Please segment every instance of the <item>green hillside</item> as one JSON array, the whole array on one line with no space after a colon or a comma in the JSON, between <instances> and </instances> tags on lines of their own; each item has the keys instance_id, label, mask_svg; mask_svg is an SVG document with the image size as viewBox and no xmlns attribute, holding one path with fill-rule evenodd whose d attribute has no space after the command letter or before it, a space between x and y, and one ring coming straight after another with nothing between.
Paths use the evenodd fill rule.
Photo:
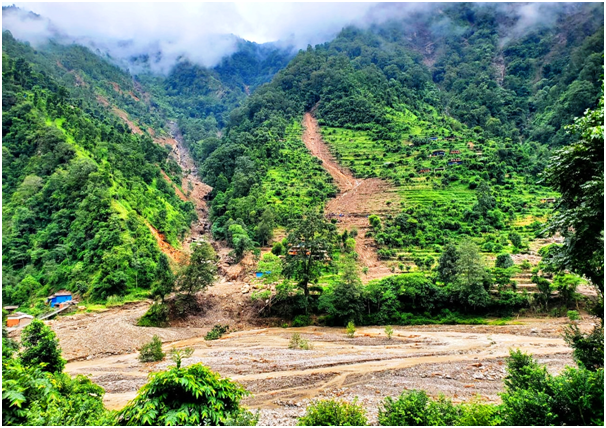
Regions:
<instances>
[{"instance_id":1,"label":"green hillside","mask_svg":"<svg viewBox=\"0 0 606 428\"><path fill-rule=\"evenodd\" d=\"M261 218L255 206L264 202L271 178L267 171L282 160L283 137L290 122L301 120L303 113L313 108L335 158L358 177L379 177L390 181L402 198L401 212L420 221L421 235L415 239L401 237L411 231L394 230L393 219L386 219L392 230L389 237L377 236L379 244L400 249L413 245L421 248L441 245L458 234L476 237L481 245L493 241L506 246L511 231L533 240L551 208L540 200L555 196L554 192L540 184L540 177L553 147L567 143L563 125L569 124L587 108L596 107L600 91L603 23L596 12L601 5L577 5L559 16L563 31L557 26L535 31L505 43L508 29L498 8L469 5L445 5L440 9L458 31L431 32L438 18L430 14L420 14L414 27L406 26L410 21L392 21L366 30L345 28L334 41L302 51L271 82L254 93L240 109L236 109L217 149L202 164L202 177L214 187L218 177L225 177L230 185L217 188L213 195L221 201L221 208L213 207L214 235L222 237L222 224L241 219L252 233ZM239 159L252 160L255 173L245 186L235 188ZM495 202L482 209L478 203L480 186ZM315 203L320 207L329 195L323 183ZM303 180L285 186L279 192L305 185ZM429 54L420 48L429 42L436 48ZM428 157L434 150L446 150L445 156ZM285 220L301 213L294 205ZM461 165L447 165L450 159L461 159ZM563 24L573 21L584 23L570 28ZM256 212L257 216L241 216L241 212ZM502 77L497 59L503 58ZM428 210L440 215L427 217Z\"/></svg>"},{"instance_id":2,"label":"green hillside","mask_svg":"<svg viewBox=\"0 0 606 428\"><path fill-rule=\"evenodd\" d=\"M162 169L177 177L180 173L179 167L168 159L168 150L156 144L147 134L134 135L120 119L101 107L97 101L78 96L78 91L71 92L50 76L49 70L42 71L43 62L31 63L22 57L36 55L30 48L17 44L5 33L3 59L3 298L6 303L23 304L33 297L45 297L53 291L66 288L82 295L104 299L111 295L120 295L150 287L160 253L148 225L163 233L175 247L188 231L190 223L196 216L192 202L183 202L176 196L173 187L161 176ZM28 54L15 57L17 48Z\"/></svg>"}]
</instances>

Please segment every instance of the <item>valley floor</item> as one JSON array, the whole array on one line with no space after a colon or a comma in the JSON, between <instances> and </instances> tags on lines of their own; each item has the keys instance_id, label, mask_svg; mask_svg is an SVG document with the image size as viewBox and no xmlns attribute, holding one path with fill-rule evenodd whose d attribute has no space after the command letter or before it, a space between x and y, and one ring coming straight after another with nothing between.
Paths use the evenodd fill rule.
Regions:
<instances>
[{"instance_id":1,"label":"valley floor","mask_svg":"<svg viewBox=\"0 0 606 428\"><path fill-rule=\"evenodd\" d=\"M353 339L347 338L343 328L314 327L294 328L254 328L249 325L216 341L204 341L203 336L209 327L154 329L133 326L133 320L145 311L145 304L139 304L125 310L117 308L93 317L89 314L79 317L61 317L53 323L66 357L72 359L65 369L71 374L87 374L106 390L105 403L110 409L120 408L135 396L150 372L166 369L172 363L168 360L145 364L139 362L134 347L148 340L154 334L160 334L166 351L173 347L193 347L196 351L184 364L202 363L221 374L241 383L254 395L244 401L250 409L261 409L260 425L295 425L310 399L336 397L352 401L356 396L367 410L371 421L376 421L377 407L384 397L398 395L405 389L424 389L433 396L443 393L455 401L468 400L477 395L491 401L498 401L505 372L504 358L511 348L520 348L533 354L553 372L558 372L566 365L572 365L571 351L561 338L562 329L568 322L567 318L518 319L502 326L395 326L392 340L386 338L382 327L360 327ZM314 345L312 350L292 350L288 348L289 339L295 331ZM104 352L87 351L75 338L80 336L103 347ZM589 329L591 321L586 319L581 326ZM113 332L102 336L103 329Z\"/></svg>"}]
</instances>

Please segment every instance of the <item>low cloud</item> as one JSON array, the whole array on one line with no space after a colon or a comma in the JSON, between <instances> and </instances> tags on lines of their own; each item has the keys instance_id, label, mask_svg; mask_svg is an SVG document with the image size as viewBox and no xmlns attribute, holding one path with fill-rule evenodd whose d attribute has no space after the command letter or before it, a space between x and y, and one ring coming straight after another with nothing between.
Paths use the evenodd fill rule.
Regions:
<instances>
[{"instance_id":1,"label":"low cloud","mask_svg":"<svg viewBox=\"0 0 606 428\"><path fill-rule=\"evenodd\" d=\"M353 25L364 27L394 19L407 20L424 13L433 13L447 5L443 3L32 3L16 3L22 10L3 13L3 28L11 31L16 38L30 42L33 46L40 46L52 37L63 43L80 43L108 56L132 69L136 63L133 58L150 58L150 64L154 72L166 74L179 59L186 59L203 66L212 67L224 57L236 51L238 38L262 43L279 41L281 45L302 48L331 40L344 26ZM532 28L543 25L553 25L558 13L551 3L529 3L525 4L501 4L512 17L514 26L511 36L517 37ZM432 31L445 32L458 29L445 17L435 25ZM31 9L38 17L28 13ZM471 7L482 7L480 3Z\"/></svg>"}]
</instances>

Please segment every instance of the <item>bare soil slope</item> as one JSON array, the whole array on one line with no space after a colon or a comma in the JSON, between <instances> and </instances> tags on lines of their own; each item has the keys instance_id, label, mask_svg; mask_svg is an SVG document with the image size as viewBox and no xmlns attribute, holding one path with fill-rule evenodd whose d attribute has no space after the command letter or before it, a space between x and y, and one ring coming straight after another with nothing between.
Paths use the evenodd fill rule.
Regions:
<instances>
[{"instance_id":1,"label":"bare soil slope","mask_svg":"<svg viewBox=\"0 0 606 428\"><path fill-rule=\"evenodd\" d=\"M339 221L338 226L340 230L356 228L358 232L356 239L356 251L360 256L361 265L368 268L368 273L362 277L365 282L370 280L384 277L393 274L388 266L378 260L374 240L364 237L369 229L368 216L372 214L380 214L390 211L389 200L394 206L398 206L398 196L388 183L378 178L364 179L356 179L351 172L337 163L331 153L328 146L322 139L317 121L311 113L306 113L303 120L304 129L303 140L306 146L314 156L322 160L324 167L333 178L339 189L339 194L327 203L325 211L327 215L336 215Z\"/></svg>"}]
</instances>

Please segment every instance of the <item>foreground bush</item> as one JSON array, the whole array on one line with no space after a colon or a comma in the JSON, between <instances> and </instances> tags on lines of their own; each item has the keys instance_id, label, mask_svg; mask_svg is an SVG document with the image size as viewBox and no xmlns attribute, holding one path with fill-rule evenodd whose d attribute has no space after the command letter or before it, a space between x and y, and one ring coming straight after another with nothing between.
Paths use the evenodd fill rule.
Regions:
<instances>
[{"instance_id":1,"label":"foreground bush","mask_svg":"<svg viewBox=\"0 0 606 428\"><path fill-rule=\"evenodd\" d=\"M107 425L109 412L105 409L102 401L104 390L84 376L79 375L72 379L67 373L51 373L40 370L40 366L23 366L16 360L9 358L3 361L2 374L2 425L24 425L29 426L74 425L78 426L89 425Z\"/></svg>"},{"instance_id":2,"label":"foreground bush","mask_svg":"<svg viewBox=\"0 0 606 428\"><path fill-rule=\"evenodd\" d=\"M222 379L219 374L200 364L196 364L183 368L174 367L167 371L150 374L148 383L139 390L137 397L128 403L117 415L116 424L124 425L225 425L228 420L243 420L237 416L244 410L240 406L240 400L249 393L238 384L228 379Z\"/></svg>"},{"instance_id":3,"label":"foreground bush","mask_svg":"<svg viewBox=\"0 0 606 428\"><path fill-rule=\"evenodd\" d=\"M25 327L21 335L21 344L24 348L20 356L23 366L36 366L43 363L42 370L55 373L62 372L66 361L62 358L60 349L54 332L40 320L34 319L29 325Z\"/></svg>"},{"instance_id":4,"label":"foreground bush","mask_svg":"<svg viewBox=\"0 0 606 428\"><path fill-rule=\"evenodd\" d=\"M166 354L162 350L162 343L160 339L157 335L154 335L151 342L144 344L140 351L139 360L142 362L155 362L163 360Z\"/></svg>"},{"instance_id":5,"label":"foreground bush","mask_svg":"<svg viewBox=\"0 0 606 428\"><path fill-rule=\"evenodd\" d=\"M500 421L498 406L490 404L483 403L478 399L455 406L450 400L441 395L437 400L432 400L424 391L412 390L403 392L397 399L387 397L379 410L378 419L380 425L387 426L489 426L498 425Z\"/></svg>"},{"instance_id":6,"label":"foreground bush","mask_svg":"<svg viewBox=\"0 0 606 428\"><path fill-rule=\"evenodd\" d=\"M298 426L363 426L367 425L367 421L365 411L362 406L355 402L349 403L343 401L329 400L322 400L314 402L307 407L305 415L298 420Z\"/></svg>"},{"instance_id":7,"label":"foreground bush","mask_svg":"<svg viewBox=\"0 0 606 428\"><path fill-rule=\"evenodd\" d=\"M559 376L553 376L548 373L546 367L538 364L530 355L518 351L511 352L508 364L508 374L504 380L506 393L502 394L504 419L505 425L566 425L571 426L604 425L604 372L602 368L592 372L584 368L576 369L568 366Z\"/></svg>"}]
</instances>

